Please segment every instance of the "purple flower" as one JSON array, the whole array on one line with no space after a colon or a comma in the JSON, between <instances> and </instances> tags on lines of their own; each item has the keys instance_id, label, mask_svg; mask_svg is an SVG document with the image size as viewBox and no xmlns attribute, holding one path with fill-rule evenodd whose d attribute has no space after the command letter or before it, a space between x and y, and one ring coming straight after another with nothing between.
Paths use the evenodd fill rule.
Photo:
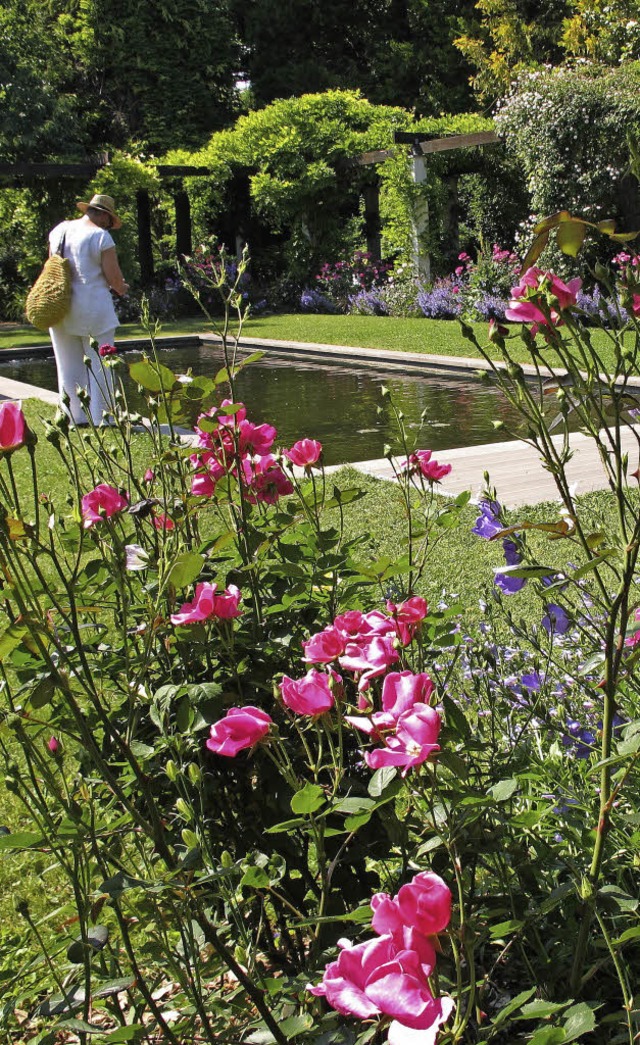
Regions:
<instances>
[{"instance_id":1,"label":"purple flower","mask_svg":"<svg viewBox=\"0 0 640 1045\"><path fill-rule=\"evenodd\" d=\"M520 591L526 583L526 579L514 577L504 573L498 568L494 578L494 582L499 589L506 595L514 594ZM517 566L522 562L522 558L514 541L505 538L502 543L506 562L506 566Z\"/></svg>"},{"instance_id":2,"label":"purple flower","mask_svg":"<svg viewBox=\"0 0 640 1045\"><path fill-rule=\"evenodd\" d=\"M462 303L459 293L459 288L448 281L442 280L436 282L431 290L421 292L416 299L424 316L428 318L455 318L462 311Z\"/></svg>"},{"instance_id":3,"label":"purple flower","mask_svg":"<svg viewBox=\"0 0 640 1045\"><path fill-rule=\"evenodd\" d=\"M490 540L505 527L498 517L501 513L501 506L499 502L493 501L483 500L479 502L479 506L481 513L476 520L475 524L471 531L474 534L484 539Z\"/></svg>"},{"instance_id":4,"label":"purple flower","mask_svg":"<svg viewBox=\"0 0 640 1045\"><path fill-rule=\"evenodd\" d=\"M564 608L557 604L551 603L546 606L546 613L541 622L542 627L546 630L549 635L556 634L561 635L567 632L570 625L570 619Z\"/></svg>"},{"instance_id":5,"label":"purple flower","mask_svg":"<svg viewBox=\"0 0 640 1045\"><path fill-rule=\"evenodd\" d=\"M303 311L319 313L336 313L338 310L336 305L328 298L316 290L304 290L301 295L300 300L300 305Z\"/></svg>"},{"instance_id":6,"label":"purple flower","mask_svg":"<svg viewBox=\"0 0 640 1045\"><path fill-rule=\"evenodd\" d=\"M530 691L535 692L539 691L541 687L542 681L540 674L536 671L522 675L521 679L522 685Z\"/></svg>"},{"instance_id":7,"label":"purple flower","mask_svg":"<svg viewBox=\"0 0 640 1045\"><path fill-rule=\"evenodd\" d=\"M504 300L497 295L483 291L478 299L473 301L473 310L481 319L490 320L504 321L507 304Z\"/></svg>"},{"instance_id":8,"label":"purple flower","mask_svg":"<svg viewBox=\"0 0 640 1045\"><path fill-rule=\"evenodd\" d=\"M561 740L563 745L568 748L572 748L576 757L584 759L589 757L593 751L596 743L596 736L594 732L584 727L576 720L568 719L566 724L567 732L562 736Z\"/></svg>"}]
</instances>

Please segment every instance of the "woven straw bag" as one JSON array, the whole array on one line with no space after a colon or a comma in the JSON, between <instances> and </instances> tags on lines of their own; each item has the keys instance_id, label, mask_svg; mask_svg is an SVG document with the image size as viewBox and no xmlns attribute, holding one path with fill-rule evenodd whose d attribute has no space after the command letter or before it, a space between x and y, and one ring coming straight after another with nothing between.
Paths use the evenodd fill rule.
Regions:
<instances>
[{"instance_id":1,"label":"woven straw bag","mask_svg":"<svg viewBox=\"0 0 640 1045\"><path fill-rule=\"evenodd\" d=\"M27 296L25 310L28 321L39 330L45 331L61 322L69 310L71 302L71 267L69 261L63 256L65 239L63 234L58 250L47 259L41 273Z\"/></svg>"}]
</instances>

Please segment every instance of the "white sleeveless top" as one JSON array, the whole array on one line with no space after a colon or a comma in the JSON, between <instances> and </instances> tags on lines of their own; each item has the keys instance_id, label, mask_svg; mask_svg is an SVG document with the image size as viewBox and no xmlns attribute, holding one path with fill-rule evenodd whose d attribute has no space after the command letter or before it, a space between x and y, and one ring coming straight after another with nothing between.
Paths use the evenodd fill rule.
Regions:
<instances>
[{"instance_id":1,"label":"white sleeveless top","mask_svg":"<svg viewBox=\"0 0 640 1045\"><path fill-rule=\"evenodd\" d=\"M56 329L68 334L95 337L116 328L119 323L109 288L101 267L101 256L103 251L116 245L109 231L97 227L87 217L79 219L60 223L49 233L49 242L52 253L57 250L64 233L65 236L64 256L70 261L72 273L72 293L70 310Z\"/></svg>"}]
</instances>

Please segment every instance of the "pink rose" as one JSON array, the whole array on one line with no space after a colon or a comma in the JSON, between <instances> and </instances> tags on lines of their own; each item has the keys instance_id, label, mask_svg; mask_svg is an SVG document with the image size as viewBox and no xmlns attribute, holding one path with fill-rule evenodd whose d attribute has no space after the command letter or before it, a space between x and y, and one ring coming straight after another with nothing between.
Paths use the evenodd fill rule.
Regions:
<instances>
[{"instance_id":1,"label":"pink rose","mask_svg":"<svg viewBox=\"0 0 640 1045\"><path fill-rule=\"evenodd\" d=\"M384 746L365 752L365 760L368 766L374 770L386 766L394 766L403 767L405 776L409 768L422 764L429 756L440 749L437 743L441 723L438 711L425 704L417 703L409 710L399 716L394 733L385 733L383 738Z\"/></svg>"},{"instance_id":2,"label":"pink rose","mask_svg":"<svg viewBox=\"0 0 640 1045\"><path fill-rule=\"evenodd\" d=\"M387 1045L435 1045L441 1025L449 1019L456 1007L452 998L446 996L434 1000L430 1015L432 1022L428 1028L417 1029L409 1029L407 1025L397 1020L393 1020L388 1028Z\"/></svg>"},{"instance_id":3,"label":"pink rose","mask_svg":"<svg viewBox=\"0 0 640 1045\"><path fill-rule=\"evenodd\" d=\"M304 651L304 659L306 663L315 664L326 664L338 658L345 650L345 639L335 627L329 627L311 637L302 644Z\"/></svg>"},{"instance_id":4,"label":"pink rose","mask_svg":"<svg viewBox=\"0 0 640 1045\"><path fill-rule=\"evenodd\" d=\"M380 1015L392 1017L396 1044L414 1040L410 1030L419 1030L422 1036L414 1038L417 1045L434 1042L438 1027L453 1012L454 1004L450 998L434 999L428 982L424 954L410 948L398 948L396 942L390 936L385 935L354 945L344 939L338 942L342 949L337 961L327 965L321 985L307 989L313 994L325 997L328 1003L341 1014L365 1020Z\"/></svg>"},{"instance_id":5,"label":"pink rose","mask_svg":"<svg viewBox=\"0 0 640 1045\"><path fill-rule=\"evenodd\" d=\"M419 473L430 482L438 482L452 471L452 466L448 464L442 465L432 459L432 451L428 450L418 450L411 453L409 457L401 466L409 475Z\"/></svg>"},{"instance_id":6,"label":"pink rose","mask_svg":"<svg viewBox=\"0 0 640 1045\"><path fill-rule=\"evenodd\" d=\"M204 496L211 497L214 493L217 482L227 474L227 470L210 451L205 453L191 455L190 460L197 472L192 479L191 492L194 496Z\"/></svg>"},{"instance_id":7,"label":"pink rose","mask_svg":"<svg viewBox=\"0 0 640 1045\"><path fill-rule=\"evenodd\" d=\"M293 492L293 486L272 454L249 458L245 457L242 462L243 475L246 486L246 499L251 503L261 502L271 504L275 504L281 496L287 495Z\"/></svg>"},{"instance_id":8,"label":"pink rose","mask_svg":"<svg viewBox=\"0 0 640 1045\"><path fill-rule=\"evenodd\" d=\"M22 410L20 402L12 401L7 401L0 405L0 453L7 453L17 449L24 445L28 430L26 420Z\"/></svg>"},{"instance_id":9,"label":"pink rose","mask_svg":"<svg viewBox=\"0 0 640 1045\"><path fill-rule=\"evenodd\" d=\"M327 711L336 704L327 674L310 669L304 678L296 681L287 676L283 677L280 687L284 704L297 714L316 716Z\"/></svg>"},{"instance_id":10,"label":"pink rose","mask_svg":"<svg viewBox=\"0 0 640 1045\"><path fill-rule=\"evenodd\" d=\"M150 483L154 481L155 475L154 471L149 467L145 472L143 479L144 483Z\"/></svg>"},{"instance_id":11,"label":"pink rose","mask_svg":"<svg viewBox=\"0 0 640 1045\"><path fill-rule=\"evenodd\" d=\"M115 345L108 344L104 344L99 347L98 352L101 357L106 357L117 354L117 349Z\"/></svg>"},{"instance_id":12,"label":"pink rose","mask_svg":"<svg viewBox=\"0 0 640 1045\"><path fill-rule=\"evenodd\" d=\"M414 876L411 882L402 886L397 895L398 908L405 924L412 926L425 936L434 935L443 931L449 923L451 915L452 898L450 889L439 876L431 872L420 872Z\"/></svg>"},{"instance_id":13,"label":"pink rose","mask_svg":"<svg viewBox=\"0 0 640 1045\"><path fill-rule=\"evenodd\" d=\"M293 465L305 468L309 468L318 462L322 451L322 444L316 440L308 439L303 439L298 441L288 450L284 451L285 455Z\"/></svg>"},{"instance_id":14,"label":"pink rose","mask_svg":"<svg viewBox=\"0 0 640 1045\"><path fill-rule=\"evenodd\" d=\"M339 657L339 663L343 669L359 675L358 691L362 691L368 688L371 679L385 673L388 667L399 659L399 655L390 638L382 636L374 635L370 640L357 643L348 642L343 655Z\"/></svg>"},{"instance_id":15,"label":"pink rose","mask_svg":"<svg viewBox=\"0 0 640 1045\"><path fill-rule=\"evenodd\" d=\"M229 757L234 757L241 751L253 747L266 736L272 724L272 719L267 713L254 706L248 706L243 708L234 707L229 710L224 718L213 724L210 729L210 737L206 742L207 748L217 754Z\"/></svg>"},{"instance_id":16,"label":"pink rose","mask_svg":"<svg viewBox=\"0 0 640 1045\"><path fill-rule=\"evenodd\" d=\"M60 744L55 736L51 736L47 744L48 749L52 755L56 756L59 752L60 748Z\"/></svg>"},{"instance_id":17,"label":"pink rose","mask_svg":"<svg viewBox=\"0 0 640 1045\"><path fill-rule=\"evenodd\" d=\"M214 596L218 585L207 582L201 582L196 585L194 600L183 604L179 612L171 615L171 622L177 626L204 621L213 615L214 609Z\"/></svg>"},{"instance_id":18,"label":"pink rose","mask_svg":"<svg viewBox=\"0 0 640 1045\"><path fill-rule=\"evenodd\" d=\"M341 940L337 943L342 949L337 961L326 966L322 984L308 989L313 995L325 997L329 1005L343 1015L366 1019L379 1015L381 1011L375 1003L367 996L366 989L369 978L379 967L390 960L394 952L393 943L390 936L382 936L354 945L346 940Z\"/></svg>"},{"instance_id":19,"label":"pink rose","mask_svg":"<svg viewBox=\"0 0 640 1045\"><path fill-rule=\"evenodd\" d=\"M216 595L217 583L201 582L196 585L194 600L184 603L179 612L171 615L171 622L178 626L201 622L214 617L222 619L239 616L238 602L241 597L239 590L232 584L223 594Z\"/></svg>"},{"instance_id":20,"label":"pink rose","mask_svg":"<svg viewBox=\"0 0 640 1045\"><path fill-rule=\"evenodd\" d=\"M414 596L397 606L391 601L387 601L387 611L395 617L398 635L403 646L409 645L417 631L421 622L427 616L428 608L426 600L419 596Z\"/></svg>"},{"instance_id":21,"label":"pink rose","mask_svg":"<svg viewBox=\"0 0 640 1045\"><path fill-rule=\"evenodd\" d=\"M414 674L406 669L406 671L389 673L384 680L382 691L382 703L383 711L388 713L397 721L401 715L410 710L416 703L428 705L435 686L426 673Z\"/></svg>"},{"instance_id":22,"label":"pink rose","mask_svg":"<svg viewBox=\"0 0 640 1045\"><path fill-rule=\"evenodd\" d=\"M540 328L561 325L563 319L553 304L547 306L547 315L539 306L541 302L555 299L560 311L575 306L577 299L577 293L583 283L578 277L566 284L551 272L546 272L531 266L520 278L520 282L511 292L512 296L505 314L506 319L517 322L532 323L531 332L534 337Z\"/></svg>"},{"instance_id":23,"label":"pink rose","mask_svg":"<svg viewBox=\"0 0 640 1045\"><path fill-rule=\"evenodd\" d=\"M122 494L115 488L107 484L99 484L94 490L82 497L81 508L84 528L89 528L121 511L127 507L128 501L127 496Z\"/></svg>"},{"instance_id":24,"label":"pink rose","mask_svg":"<svg viewBox=\"0 0 640 1045\"><path fill-rule=\"evenodd\" d=\"M239 454L247 453L251 455L268 455L278 432L273 426L266 424L258 425L243 419L238 425L239 437Z\"/></svg>"},{"instance_id":25,"label":"pink rose","mask_svg":"<svg viewBox=\"0 0 640 1045\"><path fill-rule=\"evenodd\" d=\"M396 631L394 621L380 611L376 610L364 614L359 611L349 611L335 618L334 627L344 635L347 641L358 642L362 640L366 641L375 635L384 636L392 634Z\"/></svg>"},{"instance_id":26,"label":"pink rose","mask_svg":"<svg viewBox=\"0 0 640 1045\"><path fill-rule=\"evenodd\" d=\"M163 513L159 513L152 516L152 523L156 530L169 531L175 529L175 522L170 517Z\"/></svg>"},{"instance_id":27,"label":"pink rose","mask_svg":"<svg viewBox=\"0 0 640 1045\"><path fill-rule=\"evenodd\" d=\"M242 597L240 592L236 585L230 584L223 593L214 595L213 602L213 617L220 619L230 619L240 617L243 611L239 609L239 602Z\"/></svg>"}]
</instances>

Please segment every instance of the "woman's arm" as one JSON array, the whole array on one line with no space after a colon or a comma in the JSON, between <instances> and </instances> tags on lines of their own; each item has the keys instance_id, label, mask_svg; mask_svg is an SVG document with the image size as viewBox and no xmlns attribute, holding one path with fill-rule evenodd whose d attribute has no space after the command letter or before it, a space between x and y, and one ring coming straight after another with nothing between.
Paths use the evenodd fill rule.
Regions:
<instances>
[{"instance_id":1,"label":"woman's arm","mask_svg":"<svg viewBox=\"0 0 640 1045\"><path fill-rule=\"evenodd\" d=\"M124 280L117 258L115 247L110 247L101 252L101 265L103 273L108 284L113 291L120 296L124 296L130 287Z\"/></svg>"}]
</instances>

